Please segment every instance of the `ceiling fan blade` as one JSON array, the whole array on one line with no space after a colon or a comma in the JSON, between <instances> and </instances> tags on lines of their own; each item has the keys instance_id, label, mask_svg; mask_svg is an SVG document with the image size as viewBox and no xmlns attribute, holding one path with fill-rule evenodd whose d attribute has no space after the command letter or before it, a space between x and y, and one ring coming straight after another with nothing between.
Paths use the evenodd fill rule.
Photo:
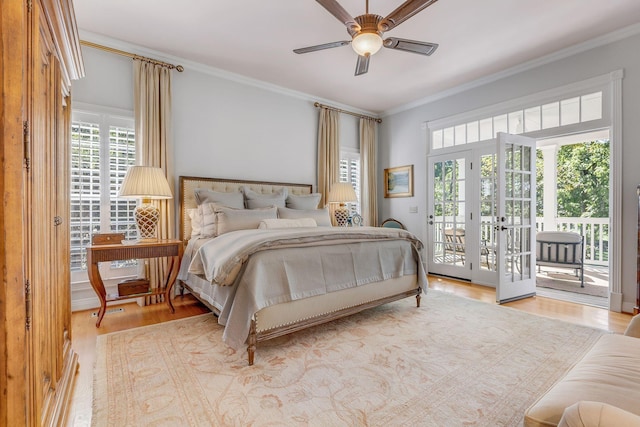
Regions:
<instances>
[{"instance_id":1,"label":"ceiling fan blade","mask_svg":"<svg viewBox=\"0 0 640 427\"><path fill-rule=\"evenodd\" d=\"M358 55L358 57L355 72L355 76L358 76L367 73L368 71L369 62L370 58L370 54L365 54L367 55Z\"/></svg>"},{"instance_id":2,"label":"ceiling fan blade","mask_svg":"<svg viewBox=\"0 0 640 427\"><path fill-rule=\"evenodd\" d=\"M315 0L319 3L330 13L346 26L349 29L356 32L360 30L360 27L352 16L335 0Z\"/></svg>"},{"instance_id":3,"label":"ceiling fan blade","mask_svg":"<svg viewBox=\"0 0 640 427\"><path fill-rule=\"evenodd\" d=\"M438 47L440 45L433 43L425 42L405 39L392 37L386 38L383 43L383 46L387 48L409 52L428 56L432 54Z\"/></svg>"},{"instance_id":4,"label":"ceiling fan blade","mask_svg":"<svg viewBox=\"0 0 640 427\"><path fill-rule=\"evenodd\" d=\"M436 2L438 0L407 0L401 5L387 16L381 20L378 26L379 30L383 32L389 31L429 6Z\"/></svg>"},{"instance_id":5,"label":"ceiling fan blade","mask_svg":"<svg viewBox=\"0 0 640 427\"><path fill-rule=\"evenodd\" d=\"M335 42L327 43L324 44L295 49L292 51L298 54L302 54L327 49L338 47L345 46L351 43L351 41L339 41Z\"/></svg>"}]
</instances>

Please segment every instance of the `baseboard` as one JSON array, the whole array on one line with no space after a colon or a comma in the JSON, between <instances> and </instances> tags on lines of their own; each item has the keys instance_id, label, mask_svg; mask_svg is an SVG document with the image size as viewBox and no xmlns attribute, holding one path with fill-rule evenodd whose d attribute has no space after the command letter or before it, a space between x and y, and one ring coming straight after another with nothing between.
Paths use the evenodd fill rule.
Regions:
<instances>
[{"instance_id":1,"label":"baseboard","mask_svg":"<svg viewBox=\"0 0 640 427\"><path fill-rule=\"evenodd\" d=\"M623 305L623 293L611 292L609 298L609 310L612 311L617 312L621 312L625 311ZM632 312L633 308L631 305L631 311L629 312Z\"/></svg>"},{"instance_id":2,"label":"baseboard","mask_svg":"<svg viewBox=\"0 0 640 427\"><path fill-rule=\"evenodd\" d=\"M622 304L622 312L632 314L634 313L635 304L631 302L626 302Z\"/></svg>"}]
</instances>

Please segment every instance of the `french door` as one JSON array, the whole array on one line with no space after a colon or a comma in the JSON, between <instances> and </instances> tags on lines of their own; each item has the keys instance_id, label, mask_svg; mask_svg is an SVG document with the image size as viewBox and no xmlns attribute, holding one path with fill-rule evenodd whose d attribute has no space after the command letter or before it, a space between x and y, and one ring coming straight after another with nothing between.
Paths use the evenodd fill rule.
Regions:
<instances>
[{"instance_id":1,"label":"french door","mask_svg":"<svg viewBox=\"0 0 640 427\"><path fill-rule=\"evenodd\" d=\"M428 269L430 273L444 275L468 280L471 279L471 270L468 255L469 240L468 231L468 202L469 198L467 180L469 176L471 151L429 157L428 174L430 182L429 192L428 239L430 244Z\"/></svg>"},{"instance_id":2,"label":"french door","mask_svg":"<svg viewBox=\"0 0 640 427\"><path fill-rule=\"evenodd\" d=\"M535 258L532 251L535 245L535 141L529 138L499 133L497 139L473 149L429 157L428 166L429 185L428 190L428 272L472 281L476 283L496 287L496 301L505 302L535 294Z\"/></svg>"},{"instance_id":3,"label":"french door","mask_svg":"<svg viewBox=\"0 0 640 427\"><path fill-rule=\"evenodd\" d=\"M536 288L535 263L535 209L536 203L535 140L523 136L498 133L496 148L497 156L497 223L494 227L497 231L497 265L498 279L496 291L496 302L502 303L535 295Z\"/></svg>"}]
</instances>

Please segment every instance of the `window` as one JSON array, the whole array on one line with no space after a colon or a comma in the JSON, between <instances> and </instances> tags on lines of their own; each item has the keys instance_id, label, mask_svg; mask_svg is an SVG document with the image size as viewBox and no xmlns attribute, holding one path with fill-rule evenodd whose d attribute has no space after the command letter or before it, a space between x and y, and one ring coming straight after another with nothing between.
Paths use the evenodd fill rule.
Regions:
<instances>
[{"instance_id":1,"label":"window","mask_svg":"<svg viewBox=\"0 0 640 427\"><path fill-rule=\"evenodd\" d=\"M340 174L339 178L340 182L350 182L353 186L358 200L354 203L346 203L350 216L360 213L360 155L358 151L354 150L348 150L342 149L340 153Z\"/></svg>"},{"instance_id":2,"label":"window","mask_svg":"<svg viewBox=\"0 0 640 427\"><path fill-rule=\"evenodd\" d=\"M512 134L518 134L552 128L602 119L603 95L601 91L565 99L542 105L534 105L529 108L519 109L503 114L486 117L466 123L431 130L431 146L433 150L493 139L500 132L508 132Z\"/></svg>"},{"instance_id":3,"label":"window","mask_svg":"<svg viewBox=\"0 0 640 427\"><path fill-rule=\"evenodd\" d=\"M136 204L135 200L117 199L117 192L128 168L135 164L135 135L133 118L129 117L97 112L74 111L72 115L70 173L70 265L72 273L87 271L86 248L90 243L92 234L124 232L127 238L136 238L135 220L133 214ZM131 267L137 265L136 261L113 262L111 268ZM131 274L122 270L120 274Z\"/></svg>"}]
</instances>

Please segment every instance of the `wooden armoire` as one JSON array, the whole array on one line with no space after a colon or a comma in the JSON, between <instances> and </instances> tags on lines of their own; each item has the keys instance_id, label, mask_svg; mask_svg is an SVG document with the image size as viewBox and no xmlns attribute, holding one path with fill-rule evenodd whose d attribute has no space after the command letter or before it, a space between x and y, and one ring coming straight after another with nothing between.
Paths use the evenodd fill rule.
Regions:
<instances>
[{"instance_id":1,"label":"wooden armoire","mask_svg":"<svg viewBox=\"0 0 640 427\"><path fill-rule=\"evenodd\" d=\"M2 97L0 103L1 172L0 185L4 203L0 204L2 277L0 291L0 426L14 426L59 425L64 421L78 365L77 356L71 348L71 314L69 257L69 184L70 94L71 82L84 74L72 0L1 0L0 5L0 79L2 83Z\"/></svg>"}]
</instances>

